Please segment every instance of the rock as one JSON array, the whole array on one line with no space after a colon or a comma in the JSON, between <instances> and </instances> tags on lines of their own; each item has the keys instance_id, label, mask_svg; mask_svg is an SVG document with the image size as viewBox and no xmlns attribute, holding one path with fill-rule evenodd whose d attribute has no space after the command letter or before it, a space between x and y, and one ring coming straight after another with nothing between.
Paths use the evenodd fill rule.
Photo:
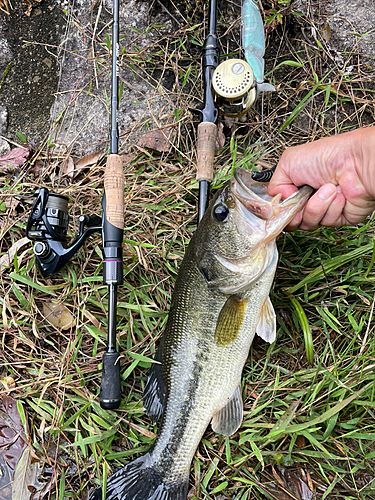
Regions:
<instances>
[{"instance_id":1,"label":"rock","mask_svg":"<svg viewBox=\"0 0 375 500\"><path fill-rule=\"evenodd\" d=\"M8 116L8 112L6 106L0 105L0 135L4 135L5 134L7 130Z\"/></svg>"},{"instance_id":2,"label":"rock","mask_svg":"<svg viewBox=\"0 0 375 500\"><path fill-rule=\"evenodd\" d=\"M5 140L1 138L0 139L0 156L4 155L6 153L10 150L10 146L8 142Z\"/></svg>"}]
</instances>

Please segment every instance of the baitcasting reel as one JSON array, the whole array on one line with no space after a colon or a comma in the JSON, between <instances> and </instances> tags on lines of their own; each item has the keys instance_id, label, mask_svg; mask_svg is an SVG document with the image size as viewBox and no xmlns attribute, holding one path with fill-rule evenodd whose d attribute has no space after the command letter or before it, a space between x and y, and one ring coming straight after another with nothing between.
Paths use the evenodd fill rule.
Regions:
<instances>
[{"instance_id":1,"label":"baitcasting reel","mask_svg":"<svg viewBox=\"0 0 375 500\"><path fill-rule=\"evenodd\" d=\"M29 217L26 229L26 234L29 239L34 241L34 253L37 266L43 277L47 277L59 271L81 247L89 235L102 230L102 222L100 217L83 215L79 216L79 228L76 237L68 247L67 242L67 232L69 223L68 206L68 198L62 195L52 192L45 188L42 188L34 194L35 200Z\"/></svg>"},{"instance_id":2,"label":"baitcasting reel","mask_svg":"<svg viewBox=\"0 0 375 500\"><path fill-rule=\"evenodd\" d=\"M224 116L243 118L249 111L257 99L260 92L269 91L275 91L274 87L270 84L257 82L251 67L246 61L239 59L230 59L221 63L215 70L212 77L212 87L216 97L216 101L220 111Z\"/></svg>"}]
</instances>

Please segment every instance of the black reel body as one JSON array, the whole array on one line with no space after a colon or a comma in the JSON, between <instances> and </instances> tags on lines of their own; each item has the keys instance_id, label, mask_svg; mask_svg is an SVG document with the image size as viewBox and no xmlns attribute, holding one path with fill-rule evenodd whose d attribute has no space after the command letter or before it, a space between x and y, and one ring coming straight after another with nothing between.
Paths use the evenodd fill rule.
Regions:
<instances>
[{"instance_id":1,"label":"black reel body","mask_svg":"<svg viewBox=\"0 0 375 500\"><path fill-rule=\"evenodd\" d=\"M29 239L34 241L34 253L37 266L44 278L60 271L61 269L80 248L88 236L95 232L100 232L102 228L101 218L97 216L80 215L79 220L79 229L76 237L68 247L67 242L67 234L69 222L68 207L68 198L62 195L52 192L45 188L42 188L34 194L35 200L28 221L26 229L26 234Z\"/></svg>"}]
</instances>

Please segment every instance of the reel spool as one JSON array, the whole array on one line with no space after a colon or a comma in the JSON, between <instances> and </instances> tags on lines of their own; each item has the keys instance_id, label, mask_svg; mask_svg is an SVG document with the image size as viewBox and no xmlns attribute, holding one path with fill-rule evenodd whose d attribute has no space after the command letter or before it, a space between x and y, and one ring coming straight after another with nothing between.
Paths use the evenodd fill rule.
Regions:
<instances>
[{"instance_id":1,"label":"reel spool","mask_svg":"<svg viewBox=\"0 0 375 500\"><path fill-rule=\"evenodd\" d=\"M253 105L257 97L257 93L256 82L252 68L246 61L239 59L230 59L221 63L215 70L212 77L212 84L218 106L223 115L231 117L243 117L250 109Z\"/></svg>"}]
</instances>

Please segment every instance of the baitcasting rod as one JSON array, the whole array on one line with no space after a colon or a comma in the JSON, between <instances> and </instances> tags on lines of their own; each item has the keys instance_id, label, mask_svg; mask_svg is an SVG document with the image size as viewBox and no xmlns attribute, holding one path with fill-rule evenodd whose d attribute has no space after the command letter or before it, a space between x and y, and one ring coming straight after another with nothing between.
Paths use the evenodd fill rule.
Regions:
<instances>
[{"instance_id":1,"label":"baitcasting rod","mask_svg":"<svg viewBox=\"0 0 375 500\"><path fill-rule=\"evenodd\" d=\"M211 82L213 73L219 63L219 47L216 33L217 25L217 4L216 0L210 0L209 5L208 34L203 47L202 56L202 67L204 91L204 106L202 110L195 110L200 112L202 120L198 126L197 135L197 173L196 178L199 183L198 216L198 223L199 223L207 207L209 194L209 187L210 183L213 179L213 168L217 131L217 123L219 111L214 99Z\"/></svg>"},{"instance_id":2,"label":"baitcasting rod","mask_svg":"<svg viewBox=\"0 0 375 500\"><path fill-rule=\"evenodd\" d=\"M116 344L117 291L117 286L123 284L123 271L122 248L124 221L124 180L122 160L118 153L118 65L117 61L119 48L119 0L113 0L112 80L111 114L110 154L107 160L104 176L104 192L102 202L103 217L102 224L103 282L108 285L108 335L107 350L103 356L103 365L100 392L100 404L103 409L115 409L120 406L121 398L120 362Z\"/></svg>"}]
</instances>

